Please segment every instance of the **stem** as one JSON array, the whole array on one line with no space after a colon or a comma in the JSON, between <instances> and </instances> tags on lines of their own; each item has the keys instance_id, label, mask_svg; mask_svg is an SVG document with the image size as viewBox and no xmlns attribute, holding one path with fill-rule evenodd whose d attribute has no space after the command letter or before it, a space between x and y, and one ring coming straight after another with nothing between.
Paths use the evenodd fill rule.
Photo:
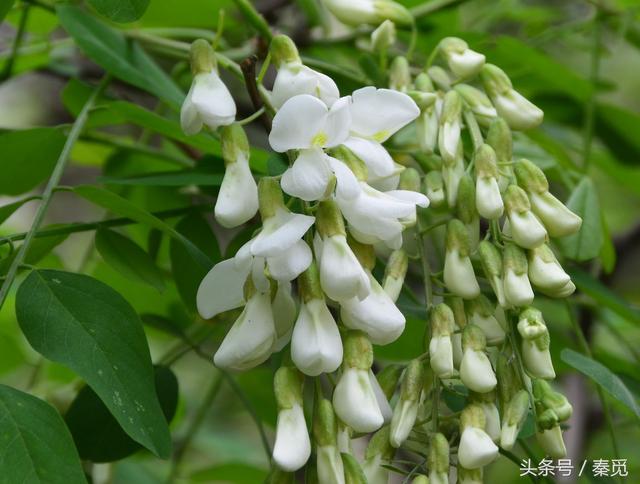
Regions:
<instances>
[{"instance_id":1,"label":"stem","mask_svg":"<svg viewBox=\"0 0 640 484\"><path fill-rule=\"evenodd\" d=\"M6 80L11 76L20 45L22 42L25 32L30 9L30 4L23 5L23 10L19 22L16 35L13 42L10 55L0 75L0 81Z\"/></svg>"},{"instance_id":2,"label":"stem","mask_svg":"<svg viewBox=\"0 0 640 484\"><path fill-rule=\"evenodd\" d=\"M175 481L179 471L181 463L186 451L195 437L198 431L212 404L219 392L222 386L223 380L220 376L216 376L210 386L187 429L184 434L184 438L180 445L177 445L173 457L170 471L166 482L171 483Z\"/></svg>"},{"instance_id":3,"label":"stem","mask_svg":"<svg viewBox=\"0 0 640 484\"><path fill-rule=\"evenodd\" d=\"M101 228L105 228L116 227L140 223L136 221L125 217L92 222L82 223L75 223L48 229L38 231L32 236L35 238L40 238L81 232L92 231ZM210 208L209 204L203 204L155 212L151 214L157 217L163 219L175 217L195 210L205 210ZM23 232L0 238L0 246L13 243L13 242L26 239L29 232Z\"/></svg>"},{"instance_id":4,"label":"stem","mask_svg":"<svg viewBox=\"0 0 640 484\"><path fill-rule=\"evenodd\" d=\"M600 63L601 38L600 11L598 5L595 6L596 11L593 23L593 40L591 52L590 73L590 82L592 87L592 91L586 103L585 110L585 117L583 131L583 171L587 172L589 168L591 160L591 151L594 132L595 111L598 86L598 79Z\"/></svg>"},{"instance_id":5,"label":"stem","mask_svg":"<svg viewBox=\"0 0 640 484\"><path fill-rule=\"evenodd\" d=\"M411 31L410 40L406 55L407 61L411 61L416 47L418 34L416 23L414 18L411 25Z\"/></svg>"},{"instance_id":6,"label":"stem","mask_svg":"<svg viewBox=\"0 0 640 484\"><path fill-rule=\"evenodd\" d=\"M249 124L259 117L261 117L265 112L265 108L266 107L262 106L257 111L243 119L237 121L237 124L241 125L245 125Z\"/></svg>"},{"instance_id":7,"label":"stem","mask_svg":"<svg viewBox=\"0 0 640 484\"><path fill-rule=\"evenodd\" d=\"M537 427L537 413L535 405L535 398L532 391L530 380L527 376L524 367L523 359L516 338L514 328L517 324L517 316L515 322L513 317L508 314L507 316L508 326L508 338L517 362L517 368L521 383L525 388L529 396L529 398L533 416Z\"/></svg>"},{"instance_id":8,"label":"stem","mask_svg":"<svg viewBox=\"0 0 640 484\"><path fill-rule=\"evenodd\" d=\"M241 63L241 68L248 94L256 111L262 111L260 118L263 125L268 134L271 130L272 125L270 116L265 112L262 100L256 80L256 64L257 58L254 56L250 56Z\"/></svg>"},{"instance_id":9,"label":"stem","mask_svg":"<svg viewBox=\"0 0 640 484\"><path fill-rule=\"evenodd\" d=\"M270 27L264 18L255 8L250 2L249 0L234 0L234 2L243 15L245 16L247 20L267 42L271 41L273 37Z\"/></svg>"},{"instance_id":10,"label":"stem","mask_svg":"<svg viewBox=\"0 0 640 484\"><path fill-rule=\"evenodd\" d=\"M42 195L42 200L30 229L27 233L22 244L17 253L8 271L5 279L0 289L0 309L4 305L10 289L17 274L18 269L23 262L33 239L41 224L44 219L53 195L54 191L57 187L63 174L71 152L75 143L78 139L88 119L89 112L94 105L96 100L105 89L110 81L110 76L106 75L101 81L84 105L75 122L69 134L48 182Z\"/></svg>"},{"instance_id":11,"label":"stem","mask_svg":"<svg viewBox=\"0 0 640 484\"><path fill-rule=\"evenodd\" d=\"M596 384L596 388L610 436L612 443L615 458L619 459L620 453L610 408L605 396L600 386ZM593 358L592 351L584 333L573 311L573 309L567 300L564 300L569 314L569 318L582 351L588 358Z\"/></svg>"}]
</instances>

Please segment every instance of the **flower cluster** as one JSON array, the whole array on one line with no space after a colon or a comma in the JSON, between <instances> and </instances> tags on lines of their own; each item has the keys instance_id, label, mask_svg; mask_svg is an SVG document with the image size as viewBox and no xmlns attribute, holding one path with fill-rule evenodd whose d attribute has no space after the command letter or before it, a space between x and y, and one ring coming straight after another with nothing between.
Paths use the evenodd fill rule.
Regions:
<instances>
[{"instance_id":1,"label":"flower cluster","mask_svg":"<svg viewBox=\"0 0 640 484\"><path fill-rule=\"evenodd\" d=\"M197 309L206 320L231 309L243 308L214 355L214 363L223 369L246 370L265 362L274 352L287 351L274 380L278 417L273 459L279 470L288 473L301 469L314 454L319 483L388 482L388 464L400 447L418 442L423 444L429 483L449 483L450 467L457 468L458 483L482 482L482 469L498 456L498 446L511 450L528 413L535 414L540 444L551 457L565 454L559 423L569 419L572 406L546 382L556 376L549 352L550 336L541 312L533 306L534 290L553 297L566 297L576 289L554 254L551 239L576 233L582 221L550 193L546 177L540 168L528 160L512 160L512 132L541 124L543 112L515 90L506 74L458 38L445 38L436 48L427 67L415 77L402 56L393 60L387 89L368 86L342 97L333 79L304 65L293 42L284 35L273 37L270 54L278 71L268 101L275 110L268 140L273 151L287 155L291 165L279 176L261 177L257 184L249 166L250 149L244 130L235 120L234 102L218 75L211 46L198 40L192 49L193 84L182 110L183 129L190 135L204 126L219 131L226 170L215 208L215 218L223 227L237 227L259 214L263 226L232 258L216 264L201 282L197 295ZM428 297L425 354L402 367L390 365L375 376L373 346L395 342L405 330L405 317L396 304L415 259L421 256L426 269L441 246L442 279L424 269L425 286L438 281L447 293ZM383 24L373 33L372 47L386 50L395 40L394 20L400 25L409 13L393 1L358 2L326 2L336 17L352 19L357 9L360 23ZM465 406L459 412L441 411L440 388L464 388ZM330 373L317 381L311 433L304 416L304 383ZM362 463L351 457L351 437L374 432ZM373 275L380 258L385 268L382 280ZM403 142L392 137L403 129Z\"/></svg>"}]
</instances>

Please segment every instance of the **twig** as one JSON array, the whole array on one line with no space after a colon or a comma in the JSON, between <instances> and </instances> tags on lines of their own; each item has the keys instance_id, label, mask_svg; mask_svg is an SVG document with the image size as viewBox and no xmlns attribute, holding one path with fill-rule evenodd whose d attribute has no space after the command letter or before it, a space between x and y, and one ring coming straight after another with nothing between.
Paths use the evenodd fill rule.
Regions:
<instances>
[{"instance_id":1,"label":"twig","mask_svg":"<svg viewBox=\"0 0 640 484\"><path fill-rule=\"evenodd\" d=\"M16 59L18 55L18 51L24 37L26 30L26 26L29 15L30 8L30 4L25 4L22 11L19 22L16 35L13 42L10 55L0 75L0 82L6 80L11 76Z\"/></svg>"},{"instance_id":2,"label":"twig","mask_svg":"<svg viewBox=\"0 0 640 484\"><path fill-rule=\"evenodd\" d=\"M245 16L247 20L258 32L264 39L265 41L270 42L273 37L270 27L264 18L254 7L248 0L234 0L234 2L243 15Z\"/></svg>"},{"instance_id":3,"label":"twig","mask_svg":"<svg viewBox=\"0 0 640 484\"><path fill-rule=\"evenodd\" d=\"M257 60L256 56L251 56L244 60L240 65L247 90L253 105L256 111L259 111L264 108L263 104L256 80L256 64ZM267 133L271 132L271 128L272 124L269 115L263 110L260 119Z\"/></svg>"}]
</instances>

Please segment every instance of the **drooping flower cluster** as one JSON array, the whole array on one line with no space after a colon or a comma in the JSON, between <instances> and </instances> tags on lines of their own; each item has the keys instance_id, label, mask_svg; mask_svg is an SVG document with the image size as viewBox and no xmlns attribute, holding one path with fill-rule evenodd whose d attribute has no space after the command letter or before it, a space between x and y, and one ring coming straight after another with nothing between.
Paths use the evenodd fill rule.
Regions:
<instances>
[{"instance_id":1,"label":"drooping flower cluster","mask_svg":"<svg viewBox=\"0 0 640 484\"><path fill-rule=\"evenodd\" d=\"M203 124L220 131L225 174L215 207L215 218L223 227L237 227L259 214L263 226L232 258L216 264L200 284L196 300L199 313L207 319L233 309L243 308L214 355L217 367L243 371L264 363L273 353L284 350L287 355L274 380L278 417L273 459L280 471L296 472L314 455L319 483L388 482L388 464L399 447L417 442L426 446L428 482L449 483L450 466L457 466L458 482L482 482L482 469L498 456L498 446L511 450L528 413L535 414L539 441L550 456L559 457L565 452L559 424L569 418L572 406L546 382L556 376L550 355L550 335L541 312L533 306L535 291L554 297L566 297L576 289L554 254L550 239L576 233L582 221L550 193L546 175L532 161L512 159L512 132L540 125L543 112L516 91L505 73L456 37L444 39L430 58L436 62L414 77L405 58L393 60L388 89L367 86L342 97L333 79L304 65L292 40L282 35L273 38L270 57L278 70L268 103L275 109L268 140L272 149L289 157L290 165L280 176L262 176L256 184L249 163L250 147L241 125L234 124L235 110L227 109L228 92L217 76L213 54L199 42L193 48L194 82L181 114L185 133L197 132ZM389 366L376 376L373 371L373 346L394 343L405 330L406 318L397 304L413 259L421 256L426 286L434 280L447 290L442 296L428 294L425 354L402 367ZM364 11L361 24L402 19L405 11L392 1L359 1L348 8ZM441 414L440 389L464 387L465 406L457 413ZM311 436L305 419L303 384L309 377L318 379ZM374 431L362 464L351 457L350 437ZM373 48L388 49L395 38L395 28L387 21L373 34ZM352 18L341 2L326 2L332 13ZM399 141L401 156L387 149L404 127L405 141ZM442 279L426 270L439 255ZM374 275L379 256L386 269L381 281ZM403 148L408 133L416 133L411 151Z\"/></svg>"}]
</instances>

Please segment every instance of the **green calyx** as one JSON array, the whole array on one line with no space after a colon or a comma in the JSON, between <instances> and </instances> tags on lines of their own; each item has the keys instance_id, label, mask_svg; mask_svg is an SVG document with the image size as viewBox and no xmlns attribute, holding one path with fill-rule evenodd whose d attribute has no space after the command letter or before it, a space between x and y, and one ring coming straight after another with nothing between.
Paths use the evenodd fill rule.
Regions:
<instances>
[{"instance_id":1,"label":"green calyx","mask_svg":"<svg viewBox=\"0 0 640 484\"><path fill-rule=\"evenodd\" d=\"M437 48L442 52L446 54L451 53L462 53L468 49L468 44L462 39L455 37L446 37L441 40Z\"/></svg>"},{"instance_id":2,"label":"green calyx","mask_svg":"<svg viewBox=\"0 0 640 484\"><path fill-rule=\"evenodd\" d=\"M478 246L478 250L482 266L485 273L489 278L496 277L502 277L503 271L503 264L502 257L498 248L490 242L484 239Z\"/></svg>"},{"instance_id":3,"label":"green calyx","mask_svg":"<svg viewBox=\"0 0 640 484\"><path fill-rule=\"evenodd\" d=\"M484 144L475 152L474 165L477 176L483 178L498 178L498 169L496 153L492 147L488 144Z\"/></svg>"},{"instance_id":4,"label":"green calyx","mask_svg":"<svg viewBox=\"0 0 640 484\"><path fill-rule=\"evenodd\" d=\"M318 400L316 406L314 414L313 433L315 441L318 446L337 446L337 421L332 404L329 400L323 398Z\"/></svg>"},{"instance_id":5,"label":"green calyx","mask_svg":"<svg viewBox=\"0 0 640 484\"><path fill-rule=\"evenodd\" d=\"M420 173L414 168L410 167L403 170L400 176L398 188L402 190L407 190L411 191L420 192L421 181L420 177Z\"/></svg>"},{"instance_id":6,"label":"green calyx","mask_svg":"<svg viewBox=\"0 0 640 484\"><path fill-rule=\"evenodd\" d=\"M448 476L449 466L449 458L450 452L448 440L442 433L437 433L432 436L429 444L428 465L430 471L440 473L446 473Z\"/></svg>"},{"instance_id":7,"label":"green calyx","mask_svg":"<svg viewBox=\"0 0 640 484\"><path fill-rule=\"evenodd\" d=\"M483 351L486 347L486 337L482 329L478 326L474 324L468 324L462 331L462 346L464 351L468 350L479 351Z\"/></svg>"},{"instance_id":8,"label":"green calyx","mask_svg":"<svg viewBox=\"0 0 640 484\"><path fill-rule=\"evenodd\" d=\"M478 218L475 200L476 195L475 190L475 184L470 175L464 174L459 181L458 192L456 207L456 215L463 223L468 224Z\"/></svg>"},{"instance_id":9,"label":"green calyx","mask_svg":"<svg viewBox=\"0 0 640 484\"><path fill-rule=\"evenodd\" d=\"M511 243L506 243L503 252L503 261L505 273L508 270L512 270L517 275L527 274L528 270L528 265L527 258L524 251L518 245Z\"/></svg>"},{"instance_id":10,"label":"green calyx","mask_svg":"<svg viewBox=\"0 0 640 484\"><path fill-rule=\"evenodd\" d=\"M470 253L470 247L469 234L463 222L457 219L453 219L447 224L446 245L447 250L455 250L457 249L461 257L468 257Z\"/></svg>"},{"instance_id":11,"label":"green calyx","mask_svg":"<svg viewBox=\"0 0 640 484\"><path fill-rule=\"evenodd\" d=\"M190 58L191 70L194 75L205 73L209 73L217 69L217 63L214 50L209 42L203 39L197 39L191 44L190 53Z\"/></svg>"},{"instance_id":12,"label":"green calyx","mask_svg":"<svg viewBox=\"0 0 640 484\"><path fill-rule=\"evenodd\" d=\"M511 81L504 71L498 67L492 64L485 64L481 71L481 77L485 90L491 96L507 94L512 89L512 85Z\"/></svg>"},{"instance_id":13,"label":"green calyx","mask_svg":"<svg viewBox=\"0 0 640 484\"><path fill-rule=\"evenodd\" d=\"M442 113L440 119L440 124L443 125L447 123L454 123L460 121L462 110L462 99L456 91L452 90L447 92L444 98Z\"/></svg>"},{"instance_id":14,"label":"green calyx","mask_svg":"<svg viewBox=\"0 0 640 484\"><path fill-rule=\"evenodd\" d=\"M460 428L461 432L468 427L473 427L485 430L486 418L483 410L481 406L477 404L473 403L466 406L462 411L460 418Z\"/></svg>"},{"instance_id":15,"label":"green calyx","mask_svg":"<svg viewBox=\"0 0 640 484\"><path fill-rule=\"evenodd\" d=\"M337 159L338 159L345 163L351 170L359 181L366 181L368 177L368 170L365 163L343 144L330 150L330 155Z\"/></svg>"},{"instance_id":16,"label":"green calyx","mask_svg":"<svg viewBox=\"0 0 640 484\"><path fill-rule=\"evenodd\" d=\"M540 168L529 160L523 159L517 162L514 167L518 184L528 192L537 193L543 193L549 191L549 185L546 177Z\"/></svg>"},{"instance_id":17,"label":"green calyx","mask_svg":"<svg viewBox=\"0 0 640 484\"><path fill-rule=\"evenodd\" d=\"M379 455L384 460L389 460L393 457L395 450L390 443L390 425L385 425L374 434L370 440L365 452L365 459L367 460L372 459Z\"/></svg>"},{"instance_id":18,"label":"green calyx","mask_svg":"<svg viewBox=\"0 0 640 484\"><path fill-rule=\"evenodd\" d=\"M332 200L327 200L319 202L316 214L316 227L323 238L338 235L346 235L346 231L342 214L336 202Z\"/></svg>"},{"instance_id":19,"label":"green calyx","mask_svg":"<svg viewBox=\"0 0 640 484\"><path fill-rule=\"evenodd\" d=\"M394 279L404 279L408 268L408 257L406 252L402 249L397 249L392 252L388 259L385 271L385 278L390 277Z\"/></svg>"},{"instance_id":20,"label":"green calyx","mask_svg":"<svg viewBox=\"0 0 640 484\"><path fill-rule=\"evenodd\" d=\"M444 303L441 303L432 308L429 318L431 329L433 336L449 336L455 331L455 322L454 313L448 305Z\"/></svg>"},{"instance_id":21,"label":"green calyx","mask_svg":"<svg viewBox=\"0 0 640 484\"><path fill-rule=\"evenodd\" d=\"M366 477L360 465L356 459L350 454L346 453L342 453L341 455L344 468L345 480L345 484L367 484L368 482Z\"/></svg>"},{"instance_id":22,"label":"green calyx","mask_svg":"<svg viewBox=\"0 0 640 484\"><path fill-rule=\"evenodd\" d=\"M401 91L406 91L409 87L411 83L411 76L409 63L405 56L398 56L393 59L390 67L389 76L389 83L393 89Z\"/></svg>"},{"instance_id":23,"label":"green calyx","mask_svg":"<svg viewBox=\"0 0 640 484\"><path fill-rule=\"evenodd\" d=\"M498 393L502 410L504 412L514 395L523 389L523 385L514 363L516 357L514 354L508 355L499 352L496 363L496 374L498 382Z\"/></svg>"},{"instance_id":24,"label":"green calyx","mask_svg":"<svg viewBox=\"0 0 640 484\"><path fill-rule=\"evenodd\" d=\"M414 359L408 364L406 369L402 378L400 394L400 399L403 401L410 401L414 402L419 401L423 386L423 362L418 359Z\"/></svg>"},{"instance_id":25,"label":"green calyx","mask_svg":"<svg viewBox=\"0 0 640 484\"><path fill-rule=\"evenodd\" d=\"M498 162L508 162L512 160L513 154L513 148L512 133L510 128L506 121L502 118L496 118L491 122L487 136L486 142L494 149L496 156Z\"/></svg>"},{"instance_id":26,"label":"green calyx","mask_svg":"<svg viewBox=\"0 0 640 484\"><path fill-rule=\"evenodd\" d=\"M295 367L287 366L282 366L276 372L274 378L274 390L277 404L279 410L289 409L296 405L302 405L303 401L303 396L302 392L304 377Z\"/></svg>"},{"instance_id":27,"label":"green calyx","mask_svg":"<svg viewBox=\"0 0 640 484\"><path fill-rule=\"evenodd\" d=\"M532 382L533 393L537 403L541 408L552 410L555 414L558 422L562 422L567 420L571 417L572 411L572 406L563 394L552 389L551 385L546 381L542 379L534 379Z\"/></svg>"},{"instance_id":28,"label":"green calyx","mask_svg":"<svg viewBox=\"0 0 640 484\"><path fill-rule=\"evenodd\" d=\"M514 184L508 186L503 198L506 209L508 213L523 213L531 210L531 205L526 192L521 188Z\"/></svg>"},{"instance_id":29,"label":"green calyx","mask_svg":"<svg viewBox=\"0 0 640 484\"><path fill-rule=\"evenodd\" d=\"M245 132L241 125L234 123L227 126L220 127L222 157L226 167L236 162L240 159L248 160L250 152L250 146Z\"/></svg>"},{"instance_id":30,"label":"green calyx","mask_svg":"<svg viewBox=\"0 0 640 484\"><path fill-rule=\"evenodd\" d=\"M375 268L376 260L375 250L373 246L368 244L364 244L356 240L350 235L349 235L347 239L348 243L354 254L364 269L371 271Z\"/></svg>"},{"instance_id":31,"label":"green calyx","mask_svg":"<svg viewBox=\"0 0 640 484\"><path fill-rule=\"evenodd\" d=\"M312 300L324 300L324 294L321 287L319 272L316 262L312 261L308 268L299 276L297 280L298 282L299 292L303 302L308 302Z\"/></svg>"},{"instance_id":32,"label":"green calyx","mask_svg":"<svg viewBox=\"0 0 640 484\"><path fill-rule=\"evenodd\" d=\"M280 34L273 37L270 47L271 58L276 67L280 67L282 64L293 63L301 63L297 47L293 41L288 36Z\"/></svg>"},{"instance_id":33,"label":"green calyx","mask_svg":"<svg viewBox=\"0 0 640 484\"><path fill-rule=\"evenodd\" d=\"M345 367L368 371L370 369L373 362L373 349L370 341L365 333L361 331L352 331L348 331L343 339L344 353L344 358L343 362Z\"/></svg>"},{"instance_id":34,"label":"green calyx","mask_svg":"<svg viewBox=\"0 0 640 484\"><path fill-rule=\"evenodd\" d=\"M375 376L383 392L388 400L392 398L403 371L403 366L398 364L393 364L387 366Z\"/></svg>"},{"instance_id":35,"label":"green calyx","mask_svg":"<svg viewBox=\"0 0 640 484\"><path fill-rule=\"evenodd\" d=\"M423 73L418 74L414 81L414 88L422 92L429 93L434 93L435 91L433 83L430 78L429 75L423 72Z\"/></svg>"},{"instance_id":36,"label":"green calyx","mask_svg":"<svg viewBox=\"0 0 640 484\"><path fill-rule=\"evenodd\" d=\"M503 422L508 425L520 428L523 424L529 410L529 396L526 390L522 389L515 393L510 400L506 407L503 419Z\"/></svg>"},{"instance_id":37,"label":"green calyx","mask_svg":"<svg viewBox=\"0 0 640 484\"><path fill-rule=\"evenodd\" d=\"M494 313L495 309L493 305L486 296L481 294L477 298L465 301L466 310L469 315L477 314L484 318L492 316Z\"/></svg>"},{"instance_id":38,"label":"green calyx","mask_svg":"<svg viewBox=\"0 0 640 484\"><path fill-rule=\"evenodd\" d=\"M453 296L447 296L445 299L445 303L450 307L452 311L454 316L454 320L457 327L463 329L467 324L467 318L465 309L464 305L464 301L461 297Z\"/></svg>"},{"instance_id":39,"label":"green calyx","mask_svg":"<svg viewBox=\"0 0 640 484\"><path fill-rule=\"evenodd\" d=\"M264 177L260 179L258 186L259 204L260 215L263 221L275 216L278 208L286 209L284 202L283 194L281 190L279 180L274 177Z\"/></svg>"},{"instance_id":40,"label":"green calyx","mask_svg":"<svg viewBox=\"0 0 640 484\"><path fill-rule=\"evenodd\" d=\"M380 19L380 21L386 19L390 20L399 25L411 25L414 21L413 15L411 13L406 7L394 1L386 0L375 0L373 2L376 14Z\"/></svg>"}]
</instances>

